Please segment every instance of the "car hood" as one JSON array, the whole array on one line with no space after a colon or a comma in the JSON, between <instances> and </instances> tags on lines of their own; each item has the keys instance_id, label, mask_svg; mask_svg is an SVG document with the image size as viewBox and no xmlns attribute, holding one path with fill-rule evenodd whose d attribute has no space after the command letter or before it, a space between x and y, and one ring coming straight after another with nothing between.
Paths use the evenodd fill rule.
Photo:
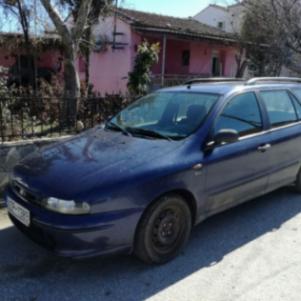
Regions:
<instances>
[{"instance_id":1,"label":"car hood","mask_svg":"<svg viewBox=\"0 0 301 301\"><path fill-rule=\"evenodd\" d=\"M158 139L145 139L137 137L126 136L122 133L96 128L67 140L42 149L26 158L15 167L13 178L30 189L46 196L60 197L66 199L73 199L83 193L95 188L107 187L130 178L134 175L150 169L154 164L154 159L169 155L181 145L183 141L170 141Z\"/></svg>"}]
</instances>

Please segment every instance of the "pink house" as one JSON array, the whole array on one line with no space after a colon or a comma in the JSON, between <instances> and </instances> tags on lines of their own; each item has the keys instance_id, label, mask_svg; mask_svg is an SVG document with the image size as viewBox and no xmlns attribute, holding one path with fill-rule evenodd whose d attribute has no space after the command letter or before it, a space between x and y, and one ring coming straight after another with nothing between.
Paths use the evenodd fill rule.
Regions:
<instances>
[{"instance_id":1,"label":"pink house","mask_svg":"<svg viewBox=\"0 0 301 301\"><path fill-rule=\"evenodd\" d=\"M104 93L126 93L128 73L132 70L138 46L144 39L153 42L159 42L161 47L160 60L153 68L154 86L161 86L180 83L189 78L196 77L221 76L231 77L236 75L236 63L235 56L238 49L234 36L217 28L206 25L190 18L186 19L172 17L119 8L114 14L105 18L99 18L99 22L93 28L96 46L90 57L90 81L93 85L95 90ZM85 63L83 59L79 57L78 66L81 80L85 79L84 67Z\"/></svg>"},{"instance_id":2,"label":"pink house","mask_svg":"<svg viewBox=\"0 0 301 301\"><path fill-rule=\"evenodd\" d=\"M235 76L237 67L235 57L238 50L238 45L233 35L216 28L201 23L191 18L186 19L160 15L125 9L118 9L105 18L101 17L92 29L95 42L95 46L91 54L89 67L90 81L96 91L103 94L127 93L128 74L133 68L138 46L144 39L154 43L159 41L161 50L159 62L153 68L153 88L169 85L179 84L188 79L195 77L221 76L230 77ZM42 39L43 45L35 55L37 68L47 68L56 73L61 72L63 53L59 40L55 35L49 36L45 35ZM24 44L22 47L22 34L2 34L0 41L0 67L9 67L20 64L24 55ZM77 67L81 80L85 81L86 62L80 55L77 61Z\"/></svg>"},{"instance_id":3,"label":"pink house","mask_svg":"<svg viewBox=\"0 0 301 301\"><path fill-rule=\"evenodd\" d=\"M23 35L18 33L0 33L0 77L8 77L10 67L22 83L22 77L28 77L30 71L35 72L40 76L46 79L48 74L62 74L62 70L63 50L59 38L54 35L35 38L32 38L36 48L31 47L30 51L26 50ZM32 71L32 65L29 63L32 59L36 67L36 71Z\"/></svg>"}]
</instances>

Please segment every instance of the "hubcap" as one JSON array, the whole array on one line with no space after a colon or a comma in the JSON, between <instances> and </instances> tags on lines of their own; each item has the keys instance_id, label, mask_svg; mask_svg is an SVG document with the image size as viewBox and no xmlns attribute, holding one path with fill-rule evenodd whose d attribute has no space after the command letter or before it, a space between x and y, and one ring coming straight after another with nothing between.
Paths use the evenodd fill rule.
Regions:
<instances>
[{"instance_id":1,"label":"hubcap","mask_svg":"<svg viewBox=\"0 0 301 301\"><path fill-rule=\"evenodd\" d=\"M156 249L161 252L164 251L169 251L169 249L173 248L175 244L176 244L181 233L181 228L180 215L178 211L175 207L174 209L167 209L162 212L156 219L154 223L153 230L153 242Z\"/></svg>"}]
</instances>

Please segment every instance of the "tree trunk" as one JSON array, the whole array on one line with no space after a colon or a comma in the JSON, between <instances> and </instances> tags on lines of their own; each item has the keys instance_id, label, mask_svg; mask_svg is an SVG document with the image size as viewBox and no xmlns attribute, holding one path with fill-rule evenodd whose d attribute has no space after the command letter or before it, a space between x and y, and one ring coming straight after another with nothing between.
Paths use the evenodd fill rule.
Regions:
<instances>
[{"instance_id":1,"label":"tree trunk","mask_svg":"<svg viewBox=\"0 0 301 301\"><path fill-rule=\"evenodd\" d=\"M34 60L32 60L32 46L29 33L29 25L28 18L25 12L24 4L22 0L17 0L16 3L20 20L20 22L22 29L24 38L26 55L27 57L27 68L31 69L33 72L28 74L27 76L27 80L31 83L32 83L34 91L36 92L37 85L36 84L36 65L35 56L33 56ZM18 69L19 67L19 84L21 87L23 83L22 80L23 80L22 75L23 70L22 69L19 64ZM17 59L20 60L20 54Z\"/></svg>"},{"instance_id":2,"label":"tree trunk","mask_svg":"<svg viewBox=\"0 0 301 301\"><path fill-rule=\"evenodd\" d=\"M235 57L237 66L236 74L235 77L237 78L241 78L243 77L248 64L246 57L245 49L242 45L242 47L240 47L239 54L238 53Z\"/></svg>"},{"instance_id":3,"label":"tree trunk","mask_svg":"<svg viewBox=\"0 0 301 301\"><path fill-rule=\"evenodd\" d=\"M64 72L64 80L65 84L64 88L64 108L63 117L65 121L65 125L69 127L74 127L76 123L77 115L78 102L80 97L80 83L78 75L75 64L76 62L76 52L71 45L65 45L65 49Z\"/></svg>"},{"instance_id":4,"label":"tree trunk","mask_svg":"<svg viewBox=\"0 0 301 301\"><path fill-rule=\"evenodd\" d=\"M63 18L59 14L51 0L40 0L62 39L62 41L65 47L64 75L65 87L65 103L63 107L65 112L65 116L63 124L73 128L76 125L78 101L80 96L80 83L78 74L76 68L76 59L79 48L80 40L83 34L87 24L88 17L91 7L92 0L81 1L77 19L73 27L69 29Z\"/></svg>"},{"instance_id":5,"label":"tree trunk","mask_svg":"<svg viewBox=\"0 0 301 301\"><path fill-rule=\"evenodd\" d=\"M241 63L238 69L237 68L236 78L243 78L247 67L248 65L248 64L247 60L244 60L242 64Z\"/></svg>"},{"instance_id":6,"label":"tree trunk","mask_svg":"<svg viewBox=\"0 0 301 301\"><path fill-rule=\"evenodd\" d=\"M91 33L91 27L89 27L86 32L86 36L85 38L87 43L88 41L89 45L85 50L85 80L86 90L86 94L87 96L89 92L90 76L90 69L89 71L90 63L90 51Z\"/></svg>"}]
</instances>

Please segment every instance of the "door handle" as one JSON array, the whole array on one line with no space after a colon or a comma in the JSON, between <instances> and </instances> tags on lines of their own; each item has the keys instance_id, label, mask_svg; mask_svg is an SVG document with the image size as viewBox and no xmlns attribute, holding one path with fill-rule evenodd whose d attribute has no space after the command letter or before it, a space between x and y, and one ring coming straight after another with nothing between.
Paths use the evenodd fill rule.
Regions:
<instances>
[{"instance_id":1,"label":"door handle","mask_svg":"<svg viewBox=\"0 0 301 301\"><path fill-rule=\"evenodd\" d=\"M266 152L267 151L272 147L271 144L264 144L266 145L262 145L257 148L258 151L261 152Z\"/></svg>"}]
</instances>

